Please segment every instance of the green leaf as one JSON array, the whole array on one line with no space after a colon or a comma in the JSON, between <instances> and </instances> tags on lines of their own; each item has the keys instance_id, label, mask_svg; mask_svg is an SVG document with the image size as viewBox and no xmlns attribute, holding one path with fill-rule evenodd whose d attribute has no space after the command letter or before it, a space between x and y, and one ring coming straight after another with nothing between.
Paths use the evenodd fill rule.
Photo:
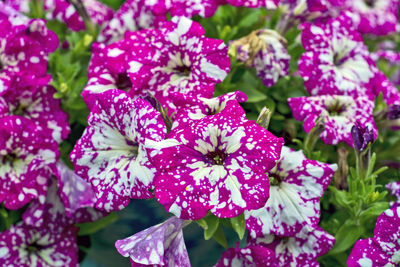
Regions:
<instances>
[{"instance_id":1,"label":"green leaf","mask_svg":"<svg viewBox=\"0 0 400 267\"><path fill-rule=\"evenodd\" d=\"M347 220L339 229L335 236L336 240L336 242L334 246L330 252L329 251L329 255L332 255L340 253L345 251L354 245L355 243L360 237L364 232L364 228L360 225L356 225L352 220Z\"/></svg>"},{"instance_id":2,"label":"green leaf","mask_svg":"<svg viewBox=\"0 0 400 267\"><path fill-rule=\"evenodd\" d=\"M116 213L112 213L107 216L100 219L94 222L77 224L75 225L80 228L78 235L80 236L89 235L94 233L102 229L115 222L118 218L117 214Z\"/></svg>"},{"instance_id":3,"label":"green leaf","mask_svg":"<svg viewBox=\"0 0 400 267\"><path fill-rule=\"evenodd\" d=\"M244 213L242 213L242 214L236 217L230 219L232 226L235 231L238 235L240 240L242 240L244 236L246 228L245 227L245 220Z\"/></svg>"},{"instance_id":4,"label":"green leaf","mask_svg":"<svg viewBox=\"0 0 400 267\"><path fill-rule=\"evenodd\" d=\"M362 225L365 221L366 221L373 218L377 218L382 212L389 208L389 204L386 202L376 202L378 203L373 203L369 208L365 210L360 213L360 219Z\"/></svg>"},{"instance_id":5,"label":"green leaf","mask_svg":"<svg viewBox=\"0 0 400 267\"><path fill-rule=\"evenodd\" d=\"M267 96L256 89L252 86L247 84L239 84L238 88L247 95L248 99L247 102L249 103L253 103L261 101L267 99Z\"/></svg>"},{"instance_id":6,"label":"green leaf","mask_svg":"<svg viewBox=\"0 0 400 267\"><path fill-rule=\"evenodd\" d=\"M205 217L203 218L208 226L207 229L204 229L204 236L205 240L209 240L213 236L217 229L219 225L219 218L214 215L210 213Z\"/></svg>"},{"instance_id":7,"label":"green leaf","mask_svg":"<svg viewBox=\"0 0 400 267\"><path fill-rule=\"evenodd\" d=\"M204 218L201 219L196 221L197 224L205 230L208 229L208 225L206 221L205 222Z\"/></svg>"},{"instance_id":8,"label":"green leaf","mask_svg":"<svg viewBox=\"0 0 400 267\"><path fill-rule=\"evenodd\" d=\"M258 21L260 16L261 10L259 9L253 9L252 12L251 12L243 17L240 21L237 26L240 28L245 28L250 27Z\"/></svg>"},{"instance_id":9,"label":"green leaf","mask_svg":"<svg viewBox=\"0 0 400 267\"><path fill-rule=\"evenodd\" d=\"M212 237L221 245L225 248L228 248L228 245L227 240L223 231L221 227L218 227L214 233Z\"/></svg>"}]
</instances>

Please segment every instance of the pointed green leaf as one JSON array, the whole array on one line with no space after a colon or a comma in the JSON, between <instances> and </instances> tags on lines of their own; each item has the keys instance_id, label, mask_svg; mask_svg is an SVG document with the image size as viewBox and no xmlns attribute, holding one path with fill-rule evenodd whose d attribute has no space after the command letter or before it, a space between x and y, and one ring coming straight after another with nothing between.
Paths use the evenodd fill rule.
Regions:
<instances>
[{"instance_id":1,"label":"pointed green leaf","mask_svg":"<svg viewBox=\"0 0 400 267\"><path fill-rule=\"evenodd\" d=\"M78 235L80 236L89 235L94 233L102 229L115 222L118 218L118 217L116 213L112 213L107 216L100 219L94 222L78 224L75 225L80 228Z\"/></svg>"},{"instance_id":2,"label":"pointed green leaf","mask_svg":"<svg viewBox=\"0 0 400 267\"><path fill-rule=\"evenodd\" d=\"M221 227L218 227L214 233L212 237L221 245L225 248L228 248L228 245L227 240L223 231Z\"/></svg>"},{"instance_id":3,"label":"pointed green leaf","mask_svg":"<svg viewBox=\"0 0 400 267\"><path fill-rule=\"evenodd\" d=\"M236 217L232 218L231 219L231 223L233 228L238 235L241 241L243 239L245 232L245 220L244 213Z\"/></svg>"},{"instance_id":4,"label":"pointed green leaf","mask_svg":"<svg viewBox=\"0 0 400 267\"><path fill-rule=\"evenodd\" d=\"M207 229L204 229L204 236L205 240L209 240L214 234L218 228L219 224L219 218L212 214L210 214L205 217L204 218L207 224Z\"/></svg>"},{"instance_id":5,"label":"pointed green leaf","mask_svg":"<svg viewBox=\"0 0 400 267\"><path fill-rule=\"evenodd\" d=\"M364 232L364 228L360 225L356 225L353 221L349 220L347 220L339 229L335 236L336 240L336 242L334 246L330 252L329 251L329 255L332 255L337 254L343 252L352 247L355 243L361 236Z\"/></svg>"}]
</instances>

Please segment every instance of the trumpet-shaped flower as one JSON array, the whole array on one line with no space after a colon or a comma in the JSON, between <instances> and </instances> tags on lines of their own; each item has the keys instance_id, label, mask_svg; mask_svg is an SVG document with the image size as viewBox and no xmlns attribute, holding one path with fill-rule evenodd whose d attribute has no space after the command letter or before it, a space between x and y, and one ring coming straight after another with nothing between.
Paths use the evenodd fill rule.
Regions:
<instances>
[{"instance_id":1,"label":"trumpet-shaped flower","mask_svg":"<svg viewBox=\"0 0 400 267\"><path fill-rule=\"evenodd\" d=\"M258 209L264 206L269 196L269 187L268 178L265 172L271 169L279 157L283 140L274 136L269 132L252 121L247 121L244 117L244 113L236 101L228 101L225 108L215 115L206 117L195 121L188 127L181 125L170 132L167 140L151 145L154 149L150 154L150 159L157 168L155 192L158 201L169 211L182 219L199 219L205 216L209 210L218 217L234 217L248 210Z\"/></svg>"},{"instance_id":2,"label":"trumpet-shaped flower","mask_svg":"<svg viewBox=\"0 0 400 267\"><path fill-rule=\"evenodd\" d=\"M368 128L373 131L375 140L377 136L377 129L372 114L375 104L366 97L360 97L354 98L350 96L336 95L322 95L320 96L289 98L288 101L289 105L292 110L293 115L296 120L304 121L303 128L308 134L315 125L315 122L318 117L322 117L325 122L325 128L320 136L322 141L327 144L335 145L343 141L350 146L353 146L353 142L351 132L353 125L357 123L364 128Z\"/></svg>"},{"instance_id":3,"label":"trumpet-shaped flower","mask_svg":"<svg viewBox=\"0 0 400 267\"><path fill-rule=\"evenodd\" d=\"M304 78L306 90L312 95L332 94L357 96L367 95L371 98L374 98L372 90L368 85L375 77L377 70L376 66L363 42L361 35L351 27L351 22L349 18L343 15L335 19L331 19L326 22L304 23L302 27L301 41L306 51L301 57L299 61L299 73Z\"/></svg>"},{"instance_id":4,"label":"trumpet-shaped flower","mask_svg":"<svg viewBox=\"0 0 400 267\"><path fill-rule=\"evenodd\" d=\"M374 237L372 238L358 240L354 246L347 261L347 265L350 267L375 266L398 266L400 263L400 245L399 241L400 231L400 207L394 207L384 212L378 217L374 231Z\"/></svg>"},{"instance_id":5,"label":"trumpet-shaped flower","mask_svg":"<svg viewBox=\"0 0 400 267\"><path fill-rule=\"evenodd\" d=\"M88 119L88 126L80 139L76 144L70 156L77 174L92 184L97 200L97 208L107 211L123 209L129 202L130 198L150 198L154 195L149 191L154 189L153 179L155 174L155 169L148 159L145 142L149 140L160 141L164 139L166 131L161 115L148 103L141 99L134 100L127 94L119 90L110 90L98 95L97 105L93 107Z\"/></svg>"},{"instance_id":6,"label":"trumpet-shaped flower","mask_svg":"<svg viewBox=\"0 0 400 267\"><path fill-rule=\"evenodd\" d=\"M317 226L320 218L320 208L319 199L323 194L330 182L337 168L336 164L329 164L307 159L302 151L296 151L284 146L282 149L281 157L277 164L268 174L272 179L270 189L270 197L266 205L262 209L245 212L246 222L246 226L253 238L265 235L294 236L299 232L305 229L311 230Z\"/></svg>"},{"instance_id":7,"label":"trumpet-shaped flower","mask_svg":"<svg viewBox=\"0 0 400 267\"><path fill-rule=\"evenodd\" d=\"M0 118L0 161L1 165L0 172L0 202L4 202L5 207L9 209L18 209L22 207L33 199L40 198L44 198L46 193L48 180L51 176L51 171L55 166L58 156L58 144L51 138L43 134L31 120L20 116L14 115Z\"/></svg>"},{"instance_id":8,"label":"trumpet-shaped flower","mask_svg":"<svg viewBox=\"0 0 400 267\"><path fill-rule=\"evenodd\" d=\"M142 266L146 265L159 266L175 266L190 267L190 263L183 237L182 228L184 225L185 221L177 218L174 216L162 223L149 228L138 233L128 238L122 240L118 240L115 245L120 254L125 257L129 257L133 266Z\"/></svg>"},{"instance_id":9,"label":"trumpet-shaped flower","mask_svg":"<svg viewBox=\"0 0 400 267\"><path fill-rule=\"evenodd\" d=\"M333 246L335 242L335 238L320 228L316 227L310 231L305 229L293 237L281 237L273 235L267 235L254 239L250 239L250 244L261 245L274 251L278 260L278 266L288 266L292 267L301 266L319 266L317 258L327 253Z\"/></svg>"}]
</instances>

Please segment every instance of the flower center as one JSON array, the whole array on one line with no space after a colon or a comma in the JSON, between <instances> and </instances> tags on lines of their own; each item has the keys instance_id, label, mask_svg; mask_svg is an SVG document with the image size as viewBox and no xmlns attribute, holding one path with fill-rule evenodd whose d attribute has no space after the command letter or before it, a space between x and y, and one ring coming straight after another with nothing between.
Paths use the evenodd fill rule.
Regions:
<instances>
[{"instance_id":1,"label":"flower center","mask_svg":"<svg viewBox=\"0 0 400 267\"><path fill-rule=\"evenodd\" d=\"M27 108L28 107L21 104L15 108L12 112L12 114L17 115L23 116L26 112Z\"/></svg>"},{"instance_id":2,"label":"flower center","mask_svg":"<svg viewBox=\"0 0 400 267\"><path fill-rule=\"evenodd\" d=\"M186 76L186 77L190 76L190 74L192 70L190 66L183 65L179 66L179 65L174 68L174 73L175 71L178 75L182 76Z\"/></svg>"},{"instance_id":3,"label":"flower center","mask_svg":"<svg viewBox=\"0 0 400 267\"><path fill-rule=\"evenodd\" d=\"M333 62L335 66L340 67L344 62L345 61L343 55L342 57L339 53L335 53L333 56Z\"/></svg>"},{"instance_id":4,"label":"flower center","mask_svg":"<svg viewBox=\"0 0 400 267\"><path fill-rule=\"evenodd\" d=\"M223 165L224 162L227 156L226 154L222 152L217 150L218 151L209 152L206 157L209 159L211 164L216 165Z\"/></svg>"},{"instance_id":5,"label":"flower center","mask_svg":"<svg viewBox=\"0 0 400 267\"><path fill-rule=\"evenodd\" d=\"M9 163L12 167L13 165L18 159L18 157L16 153L9 153L2 157L1 161L3 165L4 164Z\"/></svg>"},{"instance_id":6,"label":"flower center","mask_svg":"<svg viewBox=\"0 0 400 267\"><path fill-rule=\"evenodd\" d=\"M125 73L119 73L117 79L116 84L117 88L124 91L128 91L132 87L132 83L128 75L127 76L127 72L123 72Z\"/></svg>"},{"instance_id":7,"label":"flower center","mask_svg":"<svg viewBox=\"0 0 400 267\"><path fill-rule=\"evenodd\" d=\"M41 245L40 245L36 242L33 243L27 246L26 251L27 249L28 253L36 253L38 251L42 250L42 249L46 247Z\"/></svg>"},{"instance_id":8,"label":"flower center","mask_svg":"<svg viewBox=\"0 0 400 267\"><path fill-rule=\"evenodd\" d=\"M346 105L342 103L338 102L340 101L335 100L331 105L327 106L327 110L329 114L329 115L333 116L337 116L342 114L345 110L346 112Z\"/></svg>"},{"instance_id":9,"label":"flower center","mask_svg":"<svg viewBox=\"0 0 400 267\"><path fill-rule=\"evenodd\" d=\"M374 2L376 1L372 0L364 0L364 3L369 7L374 7L375 2L374 4Z\"/></svg>"},{"instance_id":10,"label":"flower center","mask_svg":"<svg viewBox=\"0 0 400 267\"><path fill-rule=\"evenodd\" d=\"M285 179L278 174L272 172L268 174L270 183L271 185L275 185L276 186L280 184L280 183Z\"/></svg>"}]
</instances>

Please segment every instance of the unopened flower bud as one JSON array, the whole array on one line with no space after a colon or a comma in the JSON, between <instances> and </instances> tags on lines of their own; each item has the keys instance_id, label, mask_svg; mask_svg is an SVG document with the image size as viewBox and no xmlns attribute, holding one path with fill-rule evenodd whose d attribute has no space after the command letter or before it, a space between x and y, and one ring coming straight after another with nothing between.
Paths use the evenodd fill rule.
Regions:
<instances>
[{"instance_id":1,"label":"unopened flower bud","mask_svg":"<svg viewBox=\"0 0 400 267\"><path fill-rule=\"evenodd\" d=\"M388 107L387 115L387 119L392 120L400 119L400 105L392 105Z\"/></svg>"},{"instance_id":2,"label":"unopened flower bud","mask_svg":"<svg viewBox=\"0 0 400 267\"><path fill-rule=\"evenodd\" d=\"M261 126L266 129L268 129L269 124L272 113L267 107L264 107L261 111L257 119L257 123Z\"/></svg>"},{"instance_id":3,"label":"unopened flower bud","mask_svg":"<svg viewBox=\"0 0 400 267\"><path fill-rule=\"evenodd\" d=\"M367 127L365 128L360 125L357 123L352 127L351 131L354 147L358 152L363 152L369 145L373 143L374 139L374 135L372 130L371 130Z\"/></svg>"}]
</instances>

